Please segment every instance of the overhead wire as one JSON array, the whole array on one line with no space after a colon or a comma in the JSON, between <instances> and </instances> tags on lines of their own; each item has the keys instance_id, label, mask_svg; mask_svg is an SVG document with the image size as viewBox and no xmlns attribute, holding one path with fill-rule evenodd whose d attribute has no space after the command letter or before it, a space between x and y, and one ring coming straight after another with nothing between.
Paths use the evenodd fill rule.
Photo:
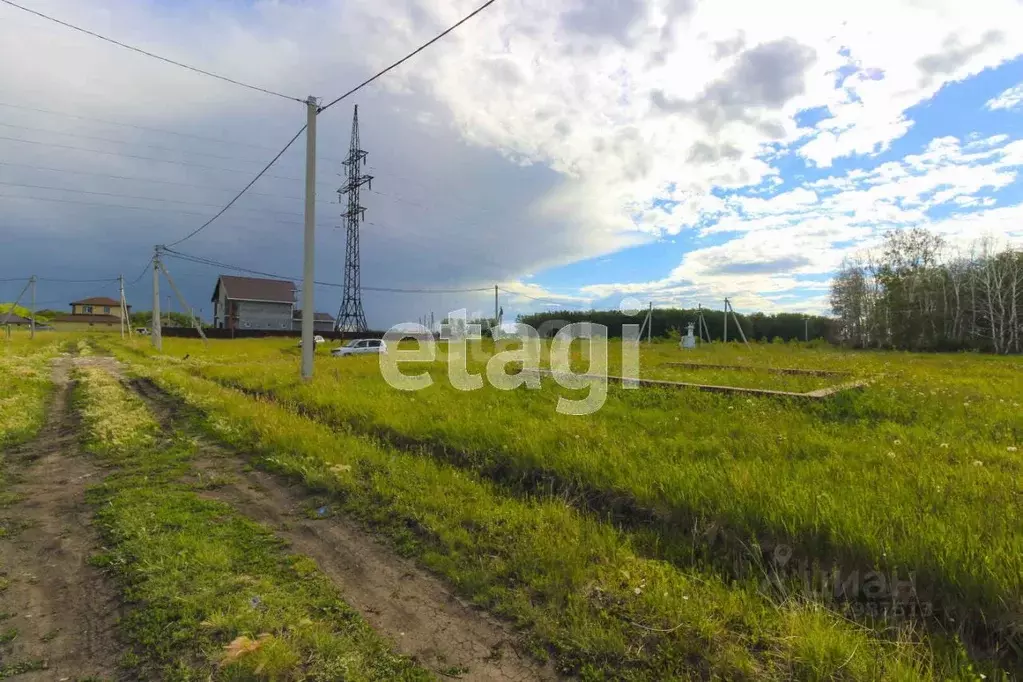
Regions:
<instances>
[{"instance_id":1,"label":"overhead wire","mask_svg":"<svg viewBox=\"0 0 1023 682\"><path fill-rule=\"evenodd\" d=\"M39 185L0 181L0 185L25 188L67 192L119 198L175 203L186 205L209 207L217 207L219 204L213 204L165 198L105 192ZM302 217L302 213L296 212L277 211L261 208L242 208L241 210L264 214L268 213L278 215Z\"/></svg>"},{"instance_id":2,"label":"overhead wire","mask_svg":"<svg viewBox=\"0 0 1023 682\"><path fill-rule=\"evenodd\" d=\"M147 206L136 206L114 203L91 202L53 197L44 197L4 194L0 194L0 199L6 199L40 201L59 203L64 203L96 207L101 207L164 213L172 213L195 216L206 216L206 213L169 208ZM275 224L302 225L299 221L280 220L274 219Z\"/></svg>"},{"instance_id":3,"label":"overhead wire","mask_svg":"<svg viewBox=\"0 0 1023 682\"><path fill-rule=\"evenodd\" d=\"M320 114L407 61L446 36L493 4L497 0L488 1L439 34L403 57L325 105L317 107L316 114ZM154 58L213 77L256 90L305 103L302 99L291 97L236 81L170 60L92 32L24 7L9 0L0 0L4 3L73 29ZM171 247L178 245L202 232L231 208L280 158L306 130L307 126L303 125L300 129L263 169L222 208L204 223L183 237L164 246ZM103 154L111 153L62 145L52 144L48 146L71 148ZM4 139L31 144L48 144L14 138L0 137ZM157 159L143 159L182 165L198 165ZM379 289L383 291L405 291L396 289ZM370 291L374 289L363 286L363 290ZM134 155L122 155L130 157Z\"/></svg>"},{"instance_id":4,"label":"overhead wire","mask_svg":"<svg viewBox=\"0 0 1023 682\"><path fill-rule=\"evenodd\" d=\"M147 149L162 151L168 151L176 153L184 153L221 160L234 161L257 162L260 160L242 157L221 155L204 152L165 146L139 143L131 140L124 140L108 137L85 134L78 132L69 132L10 123L0 121L0 126L7 128L57 135L95 141L126 145Z\"/></svg>"},{"instance_id":5,"label":"overhead wire","mask_svg":"<svg viewBox=\"0 0 1023 682\"><path fill-rule=\"evenodd\" d=\"M246 268L225 263L211 259L182 253L169 248L161 248L161 252L178 259L190 262L271 278L294 281L300 278ZM365 291L391 293L426 293L437 294L491 292L493 287L438 289L382 287L375 287L361 286L360 290ZM344 284L322 281L314 281L315 285L339 288L343 288Z\"/></svg>"},{"instance_id":6,"label":"overhead wire","mask_svg":"<svg viewBox=\"0 0 1023 682\"><path fill-rule=\"evenodd\" d=\"M200 226L182 238L168 244L165 246L175 246L195 236L204 230L234 205L245 193L250 188L254 185L306 130L307 126L303 125L301 128L291 139L261 171L219 211L212 217Z\"/></svg>"},{"instance_id":7,"label":"overhead wire","mask_svg":"<svg viewBox=\"0 0 1023 682\"><path fill-rule=\"evenodd\" d=\"M498 290L510 295L524 297L536 301L553 305L560 305L570 307L582 307L579 303L574 304L550 298L537 297L520 292L510 290L504 287L499 286Z\"/></svg>"},{"instance_id":8,"label":"overhead wire","mask_svg":"<svg viewBox=\"0 0 1023 682\"><path fill-rule=\"evenodd\" d=\"M81 147L50 142L45 142L5 136L0 136L0 140L10 141L27 144L88 152L97 154L164 163L181 166L217 171L239 173L249 173L251 170L218 167L201 164L136 155ZM303 179L289 176L266 175L271 178L299 182L303 182ZM332 184L325 181L317 184L332 186Z\"/></svg>"},{"instance_id":9,"label":"overhead wire","mask_svg":"<svg viewBox=\"0 0 1023 682\"><path fill-rule=\"evenodd\" d=\"M195 183L188 183L133 176L123 176L82 170L57 168L12 162L0 160L0 166L8 166L42 171L99 177L138 182L196 188L207 190L227 192L235 192L234 188L217 187ZM280 198L302 201L303 197L283 194L249 191L248 195L255 196ZM317 200L322 204L335 204L337 203L326 200Z\"/></svg>"},{"instance_id":10,"label":"overhead wire","mask_svg":"<svg viewBox=\"0 0 1023 682\"><path fill-rule=\"evenodd\" d=\"M321 113L407 61L449 34L496 2L496 0L488 0L485 3L439 34L403 57L325 105L319 107L318 113Z\"/></svg>"},{"instance_id":11,"label":"overhead wire","mask_svg":"<svg viewBox=\"0 0 1023 682\"><path fill-rule=\"evenodd\" d=\"M114 126L125 127L149 132L153 132L180 137L194 139L205 142L211 142L228 145L248 147L265 151L275 151L274 147L232 140L228 140L211 136L198 135L193 133L187 133L160 128L116 121L79 114L75 114L48 109L4 102L0 102L0 107L4 107L29 111ZM341 163L343 159L319 155L319 159Z\"/></svg>"},{"instance_id":12,"label":"overhead wire","mask_svg":"<svg viewBox=\"0 0 1023 682\"><path fill-rule=\"evenodd\" d=\"M304 103L303 99L287 95L264 88L246 83L202 69L173 60L94 32L18 4L10 0L0 0L5 4L63 26L154 59L186 69L190 71L252 90L294 101Z\"/></svg>"}]
</instances>

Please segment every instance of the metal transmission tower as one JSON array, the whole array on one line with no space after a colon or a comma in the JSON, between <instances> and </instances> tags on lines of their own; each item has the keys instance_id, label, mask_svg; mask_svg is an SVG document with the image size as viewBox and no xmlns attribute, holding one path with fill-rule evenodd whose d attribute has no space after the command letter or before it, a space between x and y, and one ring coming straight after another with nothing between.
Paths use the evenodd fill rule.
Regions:
<instances>
[{"instance_id":1,"label":"metal transmission tower","mask_svg":"<svg viewBox=\"0 0 1023 682\"><path fill-rule=\"evenodd\" d=\"M372 175L360 174L360 167L366 164L367 152L360 148L358 118L358 108L356 104L354 113L349 154L343 162L346 170L346 182L338 191L339 195L347 195L347 209L342 215L346 222L347 232L343 296L341 305L335 323L335 330L361 332L368 328L361 298L360 253L359 242L359 222L365 220L365 208L360 205L360 188L365 183L371 188Z\"/></svg>"}]
</instances>

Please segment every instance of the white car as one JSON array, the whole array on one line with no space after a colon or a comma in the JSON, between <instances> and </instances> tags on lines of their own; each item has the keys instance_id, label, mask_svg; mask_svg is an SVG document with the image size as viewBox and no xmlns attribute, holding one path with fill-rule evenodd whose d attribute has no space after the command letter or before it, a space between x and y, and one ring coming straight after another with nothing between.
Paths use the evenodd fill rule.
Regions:
<instances>
[{"instance_id":1,"label":"white car","mask_svg":"<svg viewBox=\"0 0 1023 682\"><path fill-rule=\"evenodd\" d=\"M331 351L331 355L335 357L344 357L353 355L374 354L387 354L386 345L382 339L355 339L349 341L343 346L336 348Z\"/></svg>"},{"instance_id":2,"label":"white car","mask_svg":"<svg viewBox=\"0 0 1023 682\"><path fill-rule=\"evenodd\" d=\"M317 346L321 344L325 343L325 338L319 335L314 335L314 346ZM302 341L300 341L297 347L302 347Z\"/></svg>"}]
</instances>

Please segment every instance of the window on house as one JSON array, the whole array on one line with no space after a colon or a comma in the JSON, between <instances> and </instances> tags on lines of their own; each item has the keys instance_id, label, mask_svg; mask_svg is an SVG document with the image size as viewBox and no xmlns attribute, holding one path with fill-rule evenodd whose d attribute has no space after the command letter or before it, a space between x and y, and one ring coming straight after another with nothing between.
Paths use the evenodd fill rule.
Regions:
<instances>
[{"instance_id":1,"label":"window on house","mask_svg":"<svg viewBox=\"0 0 1023 682\"><path fill-rule=\"evenodd\" d=\"M109 314L110 312L110 307L108 306L104 306L103 309L103 311L105 314Z\"/></svg>"},{"instance_id":2,"label":"window on house","mask_svg":"<svg viewBox=\"0 0 1023 682\"><path fill-rule=\"evenodd\" d=\"M82 307L85 314L90 314L93 312L93 306L89 305L87 305Z\"/></svg>"}]
</instances>

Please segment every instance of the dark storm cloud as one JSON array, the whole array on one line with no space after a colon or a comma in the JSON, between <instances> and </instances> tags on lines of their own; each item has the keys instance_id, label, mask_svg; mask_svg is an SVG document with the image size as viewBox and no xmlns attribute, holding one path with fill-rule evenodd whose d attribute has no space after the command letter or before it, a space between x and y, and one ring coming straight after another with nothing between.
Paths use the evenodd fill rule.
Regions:
<instances>
[{"instance_id":1,"label":"dark storm cloud","mask_svg":"<svg viewBox=\"0 0 1023 682\"><path fill-rule=\"evenodd\" d=\"M816 51L790 38L785 38L756 46L741 53L732 68L719 80L711 84L700 96L693 100L670 98L661 90L651 91L651 102L657 108L668 113L683 113L696 116L711 130L717 130L730 121L753 121L751 110L760 109L778 110L793 98L805 92L805 72L816 60Z\"/></svg>"}]
</instances>

